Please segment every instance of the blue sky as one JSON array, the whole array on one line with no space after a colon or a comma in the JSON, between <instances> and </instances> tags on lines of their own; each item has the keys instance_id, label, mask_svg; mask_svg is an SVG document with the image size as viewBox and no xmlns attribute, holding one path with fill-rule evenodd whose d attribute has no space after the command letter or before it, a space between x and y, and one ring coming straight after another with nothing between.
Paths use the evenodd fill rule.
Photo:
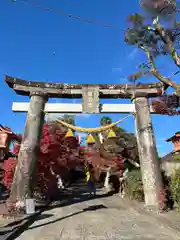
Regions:
<instances>
[{"instance_id":1,"label":"blue sky","mask_svg":"<svg viewBox=\"0 0 180 240\"><path fill-rule=\"evenodd\" d=\"M5 73L13 76L31 80L72 83L127 83L125 78L136 71L139 64L146 59L143 53L136 49L125 44L123 40L123 32L119 29L125 29L127 25L126 19L128 14L140 11L138 4L139 0L127 1L123 0L119 1L115 0L65 0L29 0L28 3L40 4L45 7L50 7L80 16L117 25L113 28L106 28L100 25L84 23L79 21L73 20L59 14L44 12L37 9L24 6L12 2L7 0L1 0L0 15L0 28L1 32L0 53L0 106L2 111L0 124L10 126L14 132L23 132L26 114L14 113L11 110L13 101L28 101L28 98L16 95L3 81ZM157 145L160 156L172 150L172 145L163 141L180 130L178 124L179 117L156 116L152 116ZM84 127L95 127L99 125L100 116L90 116L86 118L82 116L77 116L76 120L76 124ZM158 59L158 67L166 76L171 75L176 68L170 59ZM134 132L134 121L132 116L120 125L130 132ZM123 117L123 114L111 116L115 120ZM152 82L156 80L152 78L147 78L145 82ZM54 99L49 102L62 102L62 99ZM124 100L118 100L115 102L127 102ZM179 81L177 75L174 80Z\"/></svg>"}]
</instances>

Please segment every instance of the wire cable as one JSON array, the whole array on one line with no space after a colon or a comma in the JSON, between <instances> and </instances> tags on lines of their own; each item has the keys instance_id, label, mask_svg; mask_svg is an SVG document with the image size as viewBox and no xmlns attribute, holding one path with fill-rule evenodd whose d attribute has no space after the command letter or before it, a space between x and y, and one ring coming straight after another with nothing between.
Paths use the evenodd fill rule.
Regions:
<instances>
[{"instance_id":1,"label":"wire cable","mask_svg":"<svg viewBox=\"0 0 180 240\"><path fill-rule=\"evenodd\" d=\"M115 28L121 31L125 32L125 30L121 28L117 25L109 24L102 21L98 21L94 20L79 16L74 15L70 13L67 13L61 10L59 10L52 8L44 7L40 5L27 2L26 0L26 2L22 0L8 0L12 3L26 6L27 7L35 8L40 10L44 12L50 12L65 16L71 19L76 20L83 22L85 22L91 24L95 24L100 25L107 28Z\"/></svg>"}]
</instances>

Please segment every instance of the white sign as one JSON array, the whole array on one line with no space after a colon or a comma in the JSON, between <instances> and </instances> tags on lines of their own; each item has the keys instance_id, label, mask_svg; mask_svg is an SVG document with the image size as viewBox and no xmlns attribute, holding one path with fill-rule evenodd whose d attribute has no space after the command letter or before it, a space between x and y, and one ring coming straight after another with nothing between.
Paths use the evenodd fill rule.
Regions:
<instances>
[{"instance_id":1,"label":"white sign","mask_svg":"<svg viewBox=\"0 0 180 240\"><path fill-rule=\"evenodd\" d=\"M27 199L26 198L25 203L26 214L34 214L35 212L35 200L33 199Z\"/></svg>"}]
</instances>

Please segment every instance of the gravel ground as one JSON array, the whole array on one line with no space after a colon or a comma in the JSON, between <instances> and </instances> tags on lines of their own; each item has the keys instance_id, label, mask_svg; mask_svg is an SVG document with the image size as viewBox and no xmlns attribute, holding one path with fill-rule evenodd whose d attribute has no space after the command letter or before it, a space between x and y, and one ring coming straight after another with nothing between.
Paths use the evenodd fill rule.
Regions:
<instances>
[{"instance_id":1,"label":"gravel ground","mask_svg":"<svg viewBox=\"0 0 180 240\"><path fill-rule=\"evenodd\" d=\"M56 240L60 239L65 240L96 240L112 240L120 239L123 240L156 240L154 239L163 240L176 240L180 239L175 230L161 224L161 222L152 217L137 211L132 207L128 206L125 206L124 202L117 196L112 196L103 198L91 199L83 202L75 203L71 205L52 209L44 212L41 218L36 220L23 234L16 239L21 240Z\"/></svg>"}]
</instances>

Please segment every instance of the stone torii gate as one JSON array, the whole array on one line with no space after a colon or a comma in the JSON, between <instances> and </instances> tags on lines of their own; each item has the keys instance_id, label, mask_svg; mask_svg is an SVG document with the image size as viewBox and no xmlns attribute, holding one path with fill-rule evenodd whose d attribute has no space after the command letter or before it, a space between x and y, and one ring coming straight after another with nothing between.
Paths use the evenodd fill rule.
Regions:
<instances>
[{"instance_id":1,"label":"stone torii gate","mask_svg":"<svg viewBox=\"0 0 180 240\"><path fill-rule=\"evenodd\" d=\"M44 118L44 111L55 113L86 113L90 114L105 113L135 113L135 124L137 136L137 142L141 167L146 206L151 207L159 208L159 195L162 189L162 181L160 172L160 168L153 130L151 116L153 111L149 105L149 98L160 96L164 91L164 87L161 83L153 84L143 84L134 86L130 84L99 84L95 85L85 84L69 84L51 83L27 81L5 75L5 81L17 94L30 97L30 103L13 103L13 111L20 112L28 112L25 127L23 139L21 145L19 156L19 160L25 164L27 170L34 168L36 161L36 150L39 144ZM32 193L31 189L33 176L27 177L29 173L25 172L23 174L23 179L19 179L18 174L15 174L14 184L18 184L22 187L18 188L20 192L13 193L20 196L26 187L27 196L32 197ZM82 104L77 104L73 103L69 104L47 104L48 98L66 98L70 99L75 98L82 98ZM116 99L119 98L124 98L132 100L133 104L100 104L100 99Z\"/></svg>"}]
</instances>

